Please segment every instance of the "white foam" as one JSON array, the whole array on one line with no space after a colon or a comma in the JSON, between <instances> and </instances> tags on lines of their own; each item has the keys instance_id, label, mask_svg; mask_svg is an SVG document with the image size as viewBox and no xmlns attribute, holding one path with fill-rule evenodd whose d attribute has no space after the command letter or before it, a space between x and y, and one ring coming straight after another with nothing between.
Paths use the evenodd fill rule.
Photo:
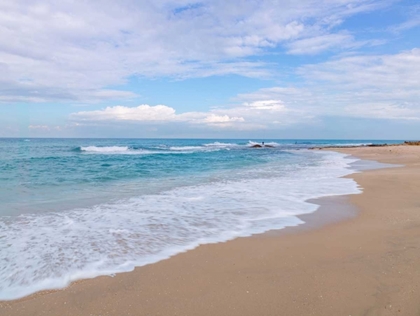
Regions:
<instances>
[{"instance_id":1,"label":"white foam","mask_svg":"<svg viewBox=\"0 0 420 316\"><path fill-rule=\"evenodd\" d=\"M279 146L281 144L274 142L265 142L265 145L275 146Z\"/></svg>"},{"instance_id":2,"label":"white foam","mask_svg":"<svg viewBox=\"0 0 420 316\"><path fill-rule=\"evenodd\" d=\"M80 151L92 154L104 154L111 155L109 154L115 155L119 154L128 155L142 155L163 154L169 154L173 153L169 151L156 150L138 149L134 149L127 146L110 146L106 147L92 146L87 146L85 147L80 147Z\"/></svg>"},{"instance_id":3,"label":"white foam","mask_svg":"<svg viewBox=\"0 0 420 316\"><path fill-rule=\"evenodd\" d=\"M252 146L257 144L261 144L259 142L255 142L250 140L248 142L248 146Z\"/></svg>"},{"instance_id":4,"label":"white foam","mask_svg":"<svg viewBox=\"0 0 420 316\"><path fill-rule=\"evenodd\" d=\"M158 150L137 149L133 149L127 146L86 146L80 147L80 151L88 153L105 154L136 154L140 155L155 154L187 154L197 152L207 152L218 151L224 149L230 149L230 147L240 146L239 145L227 143L213 142L215 143L205 144L202 146L174 146L168 147L164 145L153 147Z\"/></svg>"},{"instance_id":5,"label":"white foam","mask_svg":"<svg viewBox=\"0 0 420 316\"><path fill-rule=\"evenodd\" d=\"M204 144L204 146L209 147L219 147L223 148L230 147L238 147L239 145L234 143L230 143L216 142L212 142L214 143L210 143Z\"/></svg>"},{"instance_id":6,"label":"white foam","mask_svg":"<svg viewBox=\"0 0 420 316\"><path fill-rule=\"evenodd\" d=\"M238 237L301 224L296 215L313 212L317 209L316 205L305 202L309 199L325 196L360 193L359 187L352 179L339 178L353 172L347 166L356 159L347 159L342 154L312 151L311 155L319 155L321 162L279 171L275 164L259 168L231 181L220 181L199 185L175 188L159 194L145 195L109 204L102 204L91 208L79 209L58 213L25 214L15 218L3 217L0 221L0 300L16 299L41 290L63 288L74 280L130 271L135 267L155 262L206 243L220 242Z\"/></svg>"},{"instance_id":7,"label":"white foam","mask_svg":"<svg viewBox=\"0 0 420 316\"><path fill-rule=\"evenodd\" d=\"M219 148L213 148L206 146L173 146L168 148L172 151L175 151L187 153L198 152L205 152L218 151L221 149Z\"/></svg>"},{"instance_id":8,"label":"white foam","mask_svg":"<svg viewBox=\"0 0 420 316\"><path fill-rule=\"evenodd\" d=\"M85 147L80 147L80 150L83 151L87 152L104 153L113 153L126 152L130 149L126 146L113 146L103 147L91 146L87 146Z\"/></svg>"},{"instance_id":9,"label":"white foam","mask_svg":"<svg viewBox=\"0 0 420 316\"><path fill-rule=\"evenodd\" d=\"M203 148L202 146L173 146L169 147L170 150L179 151L200 150L204 149Z\"/></svg>"}]
</instances>

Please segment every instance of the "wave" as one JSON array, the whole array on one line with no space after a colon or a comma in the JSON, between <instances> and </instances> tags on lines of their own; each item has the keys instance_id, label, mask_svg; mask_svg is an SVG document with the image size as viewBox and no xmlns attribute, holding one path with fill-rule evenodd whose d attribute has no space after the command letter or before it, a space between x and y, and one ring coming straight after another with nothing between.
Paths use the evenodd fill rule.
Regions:
<instances>
[{"instance_id":1,"label":"wave","mask_svg":"<svg viewBox=\"0 0 420 316\"><path fill-rule=\"evenodd\" d=\"M73 150L87 153L110 154L161 154L182 153L186 154L198 152L210 152L224 150L229 150L235 148L243 148L250 147L256 144L262 144L257 142L250 141L245 145L241 145L234 143L228 143L218 142L208 143L201 145L175 146L160 145L151 147L147 149L136 146L132 147L126 146L84 146L78 147ZM275 147L281 145L275 142L267 142L264 144Z\"/></svg>"},{"instance_id":2,"label":"wave","mask_svg":"<svg viewBox=\"0 0 420 316\"><path fill-rule=\"evenodd\" d=\"M206 143L202 145L194 146L175 146L169 147L170 150L179 151L177 150L197 151L218 151L224 149L229 149L235 147L240 147L240 145L233 143L229 143L217 142L218 141L211 143Z\"/></svg>"},{"instance_id":3,"label":"wave","mask_svg":"<svg viewBox=\"0 0 420 316\"><path fill-rule=\"evenodd\" d=\"M205 149L201 146L172 146L168 149L175 151L195 151L201 150Z\"/></svg>"},{"instance_id":4,"label":"wave","mask_svg":"<svg viewBox=\"0 0 420 316\"><path fill-rule=\"evenodd\" d=\"M80 152L96 154L125 154L140 155L161 154L170 153L166 151L156 150L149 150L145 149L126 146L82 146L76 148L75 151Z\"/></svg>"},{"instance_id":5,"label":"wave","mask_svg":"<svg viewBox=\"0 0 420 316\"><path fill-rule=\"evenodd\" d=\"M175 154L187 154L197 152L206 152L217 151L221 149L221 148L212 147L208 146L170 146L172 147L164 146L155 146L150 149L146 149L138 147L120 146L82 146L74 149L74 151L87 153L106 154Z\"/></svg>"},{"instance_id":6,"label":"wave","mask_svg":"<svg viewBox=\"0 0 420 316\"><path fill-rule=\"evenodd\" d=\"M127 146L113 146L103 147L91 146L87 146L85 147L80 147L80 151L88 152L105 153L121 152L125 152L129 150L129 147Z\"/></svg>"},{"instance_id":7,"label":"wave","mask_svg":"<svg viewBox=\"0 0 420 316\"><path fill-rule=\"evenodd\" d=\"M219 151L224 148L212 146L208 146L204 145L205 146L173 146L169 147L169 150L174 151L182 152L186 153L203 152L208 152Z\"/></svg>"},{"instance_id":8,"label":"wave","mask_svg":"<svg viewBox=\"0 0 420 316\"><path fill-rule=\"evenodd\" d=\"M280 144L275 142L264 142L264 146L265 145L276 147L281 145ZM261 142L256 142L249 140L247 145L248 147L256 145L260 145L263 143Z\"/></svg>"},{"instance_id":9,"label":"wave","mask_svg":"<svg viewBox=\"0 0 420 316\"><path fill-rule=\"evenodd\" d=\"M153 263L203 244L219 242L303 223L296 215L314 212L318 206L305 201L311 199L331 195L353 194L361 192L352 179L342 177L353 172L348 169L350 163L357 160L346 158L342 154L326 152L307 152L312 157L317 157L317 164L303 165L288 172L278 170L281 165L277 164L252 170L248 177L175 188L156 194L149 194L125 200L62 212L53 212L21 215L17 217L2 217L0 221L0 239L4 245L13 245L13 247L4 247L0 253L1 266L0 273L0 300L16 299L41 290L63 288L74 280L130 271L135 267ZM263 177L268 174L271 178Z\"/></svg>"},{"instance_id":10,"label":"wave","mask_svg":"<svg viewBox=\"0 0 420 316\"><path fill-rule=\"evenodd\" d=\"M235 147L240 146L240 145L233 143L214 142L212 143L204 144L205 147L223 147L221 148L230 147Z\"/></svg>"}]
</instances>

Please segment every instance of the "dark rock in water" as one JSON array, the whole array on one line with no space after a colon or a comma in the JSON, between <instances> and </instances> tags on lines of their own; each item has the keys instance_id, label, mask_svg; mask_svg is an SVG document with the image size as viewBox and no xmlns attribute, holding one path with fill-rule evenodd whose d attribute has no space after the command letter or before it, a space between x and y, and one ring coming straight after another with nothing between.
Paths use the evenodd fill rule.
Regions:
<instances>
[{"instance_id":1,"label":"dark rock in water","mask_svg":"<svg viewBox=\"0 0 420 316\"><path fill-rule=\"evenodd\" d=\"M420 141L405 141L404 143L405 145L420 146Z\"/></svg>"},{"instance_id":2,"label":"dark rock in water","mask_svg":"<svg viewBox=\"0 0 420 316\"><path fill-rule=\"evenodd\" d=\"M386 144L369 144L365 146L367 147L385 147L389 145L385 143Z\"/></svg>"},{"instance_id":3,"label":"dark rock in water","mask_svg":"<svg viewBox=\"0 0 420 316\"><path fill-rule=\"evenodd\" d=\"M254 148L263 148L261 147L268 148L274 148L274 146L270 145L265 145L255 144L249 147Z\"/></svg>"}]
</instances>

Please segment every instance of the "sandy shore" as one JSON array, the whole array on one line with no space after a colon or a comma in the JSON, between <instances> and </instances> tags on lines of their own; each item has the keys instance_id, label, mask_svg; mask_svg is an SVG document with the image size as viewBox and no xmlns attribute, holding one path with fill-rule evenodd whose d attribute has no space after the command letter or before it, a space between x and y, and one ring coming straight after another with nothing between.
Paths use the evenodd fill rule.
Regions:
<instances>
[{"instance_id":1,"label":"sandy shore","mask_svg":"<svg viewBox=\"0 0 420 316\"><path fill-rule=\"evenodd\" d=\"M306 229L292 229L239 239L215 245L206 245L164 261L137 269L133 272L78 282L63 290L40 293L20 300L0 303L0 315L238 315L353 315L420 315L420 147L408 146L337 149L361 158L388 163L404 164L404 167L368 171L351 176L364 188L364 193L332 201L325 199L318 214L318 218L342 212L347 219L338 222L334 220L318 228L308 225ZM352 204L346 204L346 199Z\"/></svg>"}]
</instances>

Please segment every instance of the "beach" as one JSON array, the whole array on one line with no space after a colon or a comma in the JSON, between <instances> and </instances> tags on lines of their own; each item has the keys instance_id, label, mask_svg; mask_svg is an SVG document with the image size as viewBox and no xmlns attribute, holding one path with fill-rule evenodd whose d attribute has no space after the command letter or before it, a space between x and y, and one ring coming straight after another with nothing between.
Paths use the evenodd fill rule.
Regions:
<instances>
[{"instance_id":1,"label":"beach","mask_svg":"<svg viewBox=\"0 0 420 316\"><path fill-rule=\"evenodd\" d=\"M113 277L106 276L75 282L64 290L40 292L18 300L0 302L0 315L280 315L420 315L420 309L420 250L420 146L391 146L387 147L367 147L340 149L336 150L359 158L400 165L396 167L365 171L350 175L363 189L363 193L339 198L332 201L327 198L316 201L322 206L305 225L215 244L204 245L156 263L137 268L132 272L118 274ZM344 214L335 220L322 219L329 214L338 214L341 209Z\"/></svg>"}]
</instances>

